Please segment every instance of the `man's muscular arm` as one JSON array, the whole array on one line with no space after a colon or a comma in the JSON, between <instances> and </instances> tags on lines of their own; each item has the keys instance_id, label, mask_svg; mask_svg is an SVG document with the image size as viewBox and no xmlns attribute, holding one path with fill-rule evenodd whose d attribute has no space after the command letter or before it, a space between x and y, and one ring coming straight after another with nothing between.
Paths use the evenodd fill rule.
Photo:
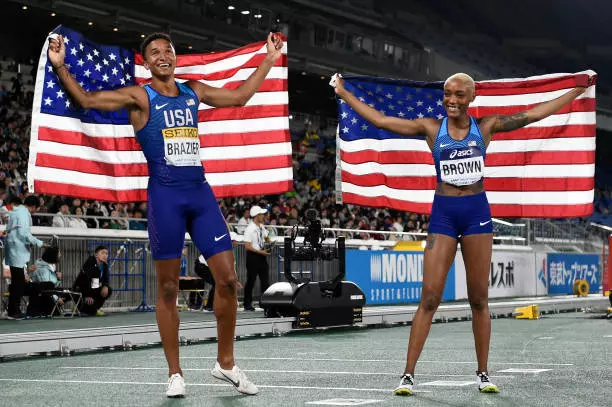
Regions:
<instances>
[{"instance_id":1,"label":"man's muscular arm","mask_svg":"<svg viewBox=\"0 0 612 407\"><path fill-rule=\"evenodd\" d=\"M132 86L110 91L89 92L82 88L76 80L69 72L64 62L65 58L65 44L62 35L50 40L48 55L50 61L56 74L62 85L75 102L85 109L97 109L107 111L115 111L123 108L130 109L138 106L138 100L139 92L144 91L138 86Z\"/></svg>"}]
</instances>

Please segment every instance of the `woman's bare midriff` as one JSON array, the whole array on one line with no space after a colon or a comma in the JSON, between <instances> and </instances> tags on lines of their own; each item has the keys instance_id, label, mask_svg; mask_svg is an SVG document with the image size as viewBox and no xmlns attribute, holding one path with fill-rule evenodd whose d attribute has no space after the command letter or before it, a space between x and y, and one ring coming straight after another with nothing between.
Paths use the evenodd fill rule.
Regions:
<instances>
[{"instance_id":1,"label":"woman's bare midriff","mask_svg":"<svg viewBox=\"0 0 612 407\"><path fill-rule=\"evenodd\" d=\"M484 184L482 180L473 184L464 186L458 186L450 184L443 182L438 182L435 193L439 195L450 196L464 196L477 194L484 191Z\"/></svg>"}]
</instances>

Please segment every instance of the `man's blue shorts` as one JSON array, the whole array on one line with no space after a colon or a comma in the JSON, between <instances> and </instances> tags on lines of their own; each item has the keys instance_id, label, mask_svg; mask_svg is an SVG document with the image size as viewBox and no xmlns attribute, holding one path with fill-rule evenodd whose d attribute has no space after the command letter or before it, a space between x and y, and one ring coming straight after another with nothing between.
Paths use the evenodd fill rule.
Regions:
<instances>
[{"instance_id":1,"label":"man's blue shorts","mask_svg":"<svg viewBox=\"0 0 612 407\"><path fill-rule=\"evenodd\" d=\"M489 205L485 191L477 194L464 196L449 196L436 194L433 202L428 233L443 234L458 239L462 236L477 234L493 233L492 219Z\"/></svg>"},{"instance_id":2,"label":"man's blue shorts","mask_svg":"<svg viewBox=\"0 0 612 407\"><path fill-rule=\"evenodd\" d=\"M213 255L233 248L228 228L210 185L206 182L177 186L164 185L150 180L148 188L148 231L153 260L160 260L180 258L184 244L185 232L189 233L196 247L201 251L206 259Z\"/></svg>"}]
</instances>

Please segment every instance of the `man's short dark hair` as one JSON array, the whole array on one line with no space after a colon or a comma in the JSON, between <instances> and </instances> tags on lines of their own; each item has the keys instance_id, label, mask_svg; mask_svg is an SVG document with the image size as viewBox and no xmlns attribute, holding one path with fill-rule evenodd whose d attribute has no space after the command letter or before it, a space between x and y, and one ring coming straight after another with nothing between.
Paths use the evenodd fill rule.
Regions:
<instances>
[{"instance_id":1,"label":"man's short dark hair","mask_svg":"<svg viewBox=\"0 0 612 407\"><path fill-rule=\"evenodd\" d=\"M102 250L108 250L108 247L107 247L103 245L100 245L96 246L96 247L94 251L95 254L97 254Z\"/></svg>"},{"instance_id":2,"label":"man's short dark hair","mask_svg":"<svg viewBox=\"0 0 612 407\"><path fill-rule=\"evenodd\" d=\"M146 36L141 43L140 50L141 53L144 59L146 59L145 53L146 49L147 46L153 41L158 39L162 39L166 40L172 44L173 44L171 38L168 34L160 32L155 32Z\"/></svg>"},{"instance_id":3,"label":"man's short dark hair","mask_svg":"<svg viewBox=\"0 0 612 407\"><path fill-rule=\"evenodd\" d=\"M34 195L30 195L26 197L24 201L24 205L28 207L39 207L40 205L40 201L38 197Z\"/></svg>"},{"instance_id":4,"label":"man's short dark hair","mask_svg":"<svg viewBox=\"0 0 612 407\"><path fill-rule=\"evenodd\" d=\"M59 249L57 246L54 246L46 248L41 257L42 260L46 262L51 264L55 264L58 262L59 256Z\"/></svg>"},{"instance_id":5,"label":"man's short dark hair","mask_svg":"<svg viewBox=\"0 0 612 407\"><path fill-rule=\"evenodd\" d=\"M19 205L23 204L23 202L19 196L15 195L11 195L6 199L6 203L12 205Z\"/></svg>"}]
</instances>

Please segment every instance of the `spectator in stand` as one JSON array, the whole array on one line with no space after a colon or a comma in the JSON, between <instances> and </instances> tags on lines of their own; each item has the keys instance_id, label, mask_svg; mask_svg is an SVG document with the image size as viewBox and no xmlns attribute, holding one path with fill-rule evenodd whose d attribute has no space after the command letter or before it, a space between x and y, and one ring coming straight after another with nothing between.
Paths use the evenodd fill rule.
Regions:
<instances>
[{"instance_id":1,"label":"spectator in stand","mask_svg":"<svg viewBox=\"0 0 612 407\"><path fill-rule=\"evenodd\" d=\"M72 289L82 294L82 299L79 311L84 314L91 315L105 315L100 309L112 293L109 281L110 277L108 263L108 247L100 245L95 248L94 255L89 257L85 262L73 285Z\"/></svg>"},{"instance_id":2,"label":"spectator in stand","mask_svg":"<svg viewBox=\"0 0 612 407\"><path fill-rule=\"evenodd\" d=\"M70 227L70 220L68 216L70 213L69 205L66 203L62 203L57 214L53 217L52 226L55 227L66 228Z\"/></svg>"},{"instance_id":3,"label":"spectator in stand","mask_svg":"<svg viewBox=\"0 0 612 407\"><path fill-rule=\"evenodd\" d=\"M147 225L146 221L135 220L131 220L130 222L129 220L129 229L132 230L147 230ZM143 215L141 211L137 209L135 209L132 216L135 219L142 219Z\"/></svg>"},{"instance_id":4,"label":"spectator in stand","mask_svg":"<svg viewBox=\"0 0 612 407\"><path fill-rule=\"evenodd\" d=\"M249 214L249 210L248 208L244 208L242 212L242 216L239 220L237 225L236 230L237 233L243 235L247 227L250 222Z\"/></svg>"},{"instance_id":5,"label":"spectator in stand","mask_svg":"<svg viewBox=\"0 0 612 407\"><path fill-rule=\"evenodd\" d=\"M88 229L87 223L79 216L83 216L83 211L81 207L77 206L74 210L74 214L80 217L75 217L69 218L68 223L70 228L84 229Z\"/></svg>"}]
</instances>

